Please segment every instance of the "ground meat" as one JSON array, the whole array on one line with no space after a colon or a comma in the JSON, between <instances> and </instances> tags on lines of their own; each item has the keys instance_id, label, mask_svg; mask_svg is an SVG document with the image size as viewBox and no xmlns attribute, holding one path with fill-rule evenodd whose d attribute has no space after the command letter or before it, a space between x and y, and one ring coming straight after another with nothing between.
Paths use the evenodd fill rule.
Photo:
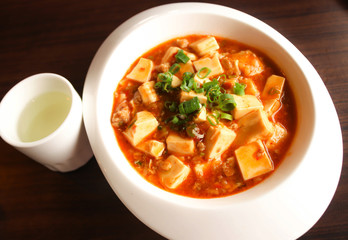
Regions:
<instances>
[{"instance_id":1,"label":"ground meat","mask_svg":"<svg viewBox=\"0 0 348 240\"><path fill-rule=\"evenodd\" d=\"M116 107L115 111L112 116L111 122L113 126L118 127L124 126L124 125L129 123L131 117L130 114L130 109L127 103L127 101L123 101Z\"/></svg>"},{"instance_id":2,"label":"ground meat","mask_svg":"<svg viewBox=\"0 0 348 240\"><path fill-rule=\"evenodd\" d=\"M206 147L205 148L205 144L202 142L198 142L197 147L199 151L200 152L204 152Z\"/></svg>"},{"instance_id":3,"label":"ground meat","mask_svg":"<svg viewBox=\"0 0 348 240\"><path fill-rule=\"evenodd\" d=\"M156 66L155 69L159 72L165 72L169 71L170 65L169 67L169 63L163 63L161 64Z\"/></svg>"},{"instance_id":4,"label":"ground meat","mask_svg":"<svg viewBox=\"0 0 348 240\"><path fill-rule=\"evenodd\" d=\"M230 176L234 175L235 171L235 158L233 157L229 157L229 159L228 157L224 163L223 162L222 168L224 173L227 177Z\"/></svg>"},{"instance_id":5,"label":"ground meat","mask_svg":"<svg viewBox=\"0 0 348 240\"><path fill-rule=\"evenodd\" d=\"M177 38L176 43L178 46L178 47L182 48L186 48L187 47L189 43L187 39L178 39Z\"/></svg>"},{"instance_id":6,"label":"ground meat","mask_svg":"<svg viewBox=\"0 0 348 240\"><path fill-rule=\"evenodd\" d=\"M140 104L142 101L141 95L140 95L139 91L137 91L134 93L133 100L135 104Z\"/></svg>"}]
</instances>

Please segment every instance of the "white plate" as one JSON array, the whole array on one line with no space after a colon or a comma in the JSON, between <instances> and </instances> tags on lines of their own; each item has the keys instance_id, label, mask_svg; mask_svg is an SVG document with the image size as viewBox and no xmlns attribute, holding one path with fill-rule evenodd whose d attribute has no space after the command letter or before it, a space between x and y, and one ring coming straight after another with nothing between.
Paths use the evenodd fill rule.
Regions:
<instances>
[{"instance_id":1,"label":"white plate","mask_svg":"<svg viewBox=\"0 0 348 240\"><path fill-rule=\"evenodd\" d=\"M332 198L337 186L341 170L343 153L341 129L333 103L319 75L305 57L287 40L272 28L260 21L248 15L233 9L211 4L195 3L181 3L162 6L145 11L133 17L118 27L105 41L97 53L90 67L85 83L83 95L84 119L88 135L93 151L102 171L116 194L134 215L159 234L171 239L293 239L298 238L312 227L325 211ZM293 144L287 157L274 174L263 183L245 192L228 197L213 199L193 199L169 193L157 188L144 180L130 165L118 147L110 121L114 92L118 83L134 60L151 48L166 40L193 33L208 33L232 38L261 50L278 63L284 71L295 94L299 116L298 130Z\"/></svg>"}]
</instances>

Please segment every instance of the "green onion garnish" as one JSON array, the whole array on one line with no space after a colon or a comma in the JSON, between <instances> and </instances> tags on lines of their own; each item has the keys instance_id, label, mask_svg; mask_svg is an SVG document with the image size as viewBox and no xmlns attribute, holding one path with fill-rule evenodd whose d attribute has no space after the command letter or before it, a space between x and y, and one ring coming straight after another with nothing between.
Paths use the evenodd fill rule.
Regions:
<instances>
[{"instance_id":1,"label":"green onion garnish","mask_svg":"<svg viewBox=\"0 0 348 240\"><path fill-rule=\"evenodd\" d=\"M228 94L224 93L226 94L221 94L219 97L219 108L223 111L229 111L233 110L236 106L237 105L232 95L230 94Z\"/></svg>"},{"instance_id":2,"label":"green onion garnish","mask_svg":"<svg viewBox=\"0 0 348 240\"><path fill-rule=\"evenodd\" d=\"M182 63L186 64L190 59L184 52L182 49L180 49L175 56L176 60L178 63Z\"/></svg>"},{"instance_id":3,"label":"green onion garnish","mask_svg":"<svg viewBox=\"0 0 348 240\"><path fill-rule=\"evenodd\" d=\"M186 72L183 74L182 83L180 87L183 91L188 92L192 90L194 82L193 75L194 74L190 72Z\"/></svg>"},{"instance_id":4,"label":"green onion garnish","mask_svg":"<svg viewBox=\"0 0 348 240\"><path fill-rule=\"evenodd\" d=\"M175 115L171 121L173 124L178 124L179 122L179 118L176 116Z\"/></svg>"},{"instance_id":5,"label":"green onion garnish","mask_svg":"<svg viewBox=\"0 0 348 240\"><path fill-rule=\"evenodd\" d=\"M164 106L172 112L176 112L177 111L177 107L178 107L177 103L175 102L166 101L164 105Z\"/></svg>"},{"instance_id":6,"label":"green onion garnish","mask_svg":"<svg viewBox=\"0 0 348 240\"><path fill-rule=\"evenodd\" d=\"M246 85L245 84L241 84L237 82L236 82L233 88L233 90L236 95L240 95L241 96L245 95L245 91L244 91L246 87Z\"/></svg>"},{"instance_id":7,"label":"green onion garnish","mask_svg":"<svg viewBox=\"0 0 348 240\"><path fill-rule=\"evenodd\" d=\"M279 94L281 92L279 90L274 87L273 87L269 90L268 94L271 95Z\"/></svg>"},{"instance_id":8,"label":"green onion garnish","mask_svg":"<svg viewBox=\"0 0 348 240\"><path fill-rule=\"evenodd\" d=\"M217 117L213 114L209 114L207 117L207 119L210 125L215 126L220 123L219 122L219 121ZM212 118L215 120L210 119Z\"/></svg>"},{"instance_id":9,"label":"green onion garnish","mask_svg":"<svg viewBox=\"0 0 348 240\"><path fill-rule=\"evenodd\" d=\"M158 74L158 80L162 82L171 82L172 80L172 73L170 72L164 72L166 73L162 73Z\"/></svg>"},{"instance_id":10,"label":"green onion garnish","mask_svg":"<svg viewBox=\"0 0 348 240\"><path fill-rule=\"evenodd\" d=\"M208 67L204 67L202 68L197 72L197 76L201 79L203 79L207 77L211 72L211 68L210 70Z\"/></svg>"},{"instance_id":11,"label":"green onion garnish","mask_svg":"<svg viewBox=\"0 0 348 240\"><path fill-rule=\"evenodd\" d=\"M233 119L232 115L227 113L221 112L220 117L221 119L232 120L233 120Z\"/></svg>"},{"instance_id":12,"label":"green onion garnish","mask_svg":"<svg viewBox=\"0 0 348 240\"><path fill-rule=\"evenodd\" d=\"M175 63L170 67L169 72L173 74L173 75L177 73L180 69L181 68L179 64L177 63Z\"/></svg>"},{"instance_id":13,"label":"green onion garnish","mask_svg":"<svg viewBox=\"0 0 348 240\"><path fill-rule=\"evenodd\" d=\"M198 110L201 108L201 105L199 101L198 97L195 97L190 100L183 102L179 105L179 110L180 114L189 114Z\"/></svg>"},{"instance_id":14,"label":"green onion garnish","mask_svg":"<svg viewBox=\"0 0 348 240\"><path fill-rule=\"evenodd\" d=\"M199 88L197 85L197 82L193 82L193 90L197 93L203 93L204 91L204 89L203 88Z\"/></svg>"}]
</instances>

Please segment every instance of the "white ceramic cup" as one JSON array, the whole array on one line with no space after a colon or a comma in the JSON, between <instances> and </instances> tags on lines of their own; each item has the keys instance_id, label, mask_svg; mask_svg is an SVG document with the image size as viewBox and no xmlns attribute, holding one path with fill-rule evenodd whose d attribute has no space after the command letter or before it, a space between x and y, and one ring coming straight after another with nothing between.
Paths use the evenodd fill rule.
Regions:
<instances>
[{"instance_id":1,"label":"white ceramic cup","mask_svg":"<svg viewBox=\"0 0 348 240\"><path fill-rule=\"evenodd\" d=\"M42 164L48 168L54 171L66 172L75 170L89 161L93 154L85 130L82 118L82 103L80 97L69 81L60 75L49 73L41 73L29 77L16 84L3 98L0 105L0 135L2 139L32 159ZM35 141L27 142L21 140L18 131L18 125L23 111L29 102L41 95L50 92L59 92L68 96L71 100L71 104L70 109L66 117L59 127L47 136Z\"/></svg>"}]
</instances>

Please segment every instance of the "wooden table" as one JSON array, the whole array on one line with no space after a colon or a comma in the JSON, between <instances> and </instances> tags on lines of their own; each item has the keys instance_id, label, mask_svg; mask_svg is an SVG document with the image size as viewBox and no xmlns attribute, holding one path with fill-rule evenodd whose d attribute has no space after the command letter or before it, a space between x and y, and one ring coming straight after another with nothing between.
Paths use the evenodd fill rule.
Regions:
<instances>
[{"instance_id":1,"label":"wooden table","mask_svg":"<svg viewBox=\"0 0 348 240\"><path fill-rule=\"evenodd\" d=\"M0 145L0 239L164 239L159 235L151 230L130 213L113 192L103 176L94 158L90 160L88 164L76 171L64 174L53 172L31 160L1 140ZM125 1L115 0L35 0L31 1L21 0L0 0L0 93L1 99L11 87L24 78L40 72L52 72L60 74L68 78L81 95L85 77L92 58L106 37L120 24L138 12L169 1L148 0L144 1L129 0ZM348 17L347 2L343 0L250 0L246 1L230 0L222 0L216 2L245 12L262 20L277 30L287 38L310 60L321 76L333 99L340 119L344 141L348 141ZM348 162L343 164L340 182L332 202L320 220L300 239L348 239L348 233ZM348 160L348 143L344 147L344 158Z\"/></svg>"}]
</instances>

